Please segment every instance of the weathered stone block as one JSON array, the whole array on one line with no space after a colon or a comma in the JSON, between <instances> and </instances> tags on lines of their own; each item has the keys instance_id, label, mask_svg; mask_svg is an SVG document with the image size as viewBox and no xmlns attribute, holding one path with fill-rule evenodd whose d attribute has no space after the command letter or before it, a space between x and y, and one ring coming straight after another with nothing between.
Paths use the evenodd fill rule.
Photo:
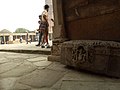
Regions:
<instances>
[{"instance_id":1,"label":"weathered stone block","mask_svg":"<svg viewBox=\"0 0 120 90\"><path fill-rule=\"evenodd\" d=\"M64 65L65 64L69 66L72 66L79 69L82 69L90 71L97 73L103 74L111 76L120 77L120 69L119 71L120 65L120 43L116 42L108 41L85 40L77 40L75 41L69 41L62 44L61 49L61 61Z\"/></svg>"},{"instance_id":2,"label":"weathered stone block","mask_svg":"<svg viewBox=\"0 0 120 90\"><path fill-rule=\"evenodd\" d=\"M56 56L60 55L60 50L61 52L60 47L61 46L60 43L53 43L53 45L51 49L53 49L51 51L52 55L56 55Z\"/></svg>"}]
</instances>

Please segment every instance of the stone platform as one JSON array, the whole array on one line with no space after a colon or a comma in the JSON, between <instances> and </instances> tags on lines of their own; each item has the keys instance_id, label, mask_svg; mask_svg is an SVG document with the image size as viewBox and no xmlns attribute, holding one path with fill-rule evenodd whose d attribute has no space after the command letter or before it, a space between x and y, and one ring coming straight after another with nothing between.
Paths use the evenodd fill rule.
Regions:
<instances>
[{"instance_id":1,"label":"stone platform","mask_svg":"<svg viewBox=\"0 0 120 90\"><path fill-rule=\"evenodd\" d=\"M118 77L120 78L120 43L118 42L108 41L104 41L88 40L78 40L74 41L69 41L62 44L61 55L61 62L66 65L74 67L78 69L81 69L93 72L95 73L104 74L109 76Z\"/></svg>"},{"instance_id":2,"label":"stone platform","mask_svg":"<svg viewBox=\"0 0 120 90\"><path fill-rule=\"evenodd\" d=\"M35 46L39 43L37 42L33 42L26 44L27 43L23 43L11 44L0 44L0 51L5 52L11 52L22 53L26 53L29 54L27 53L32 54L39 54L50 55L51 53L51 48L42 48L38 46Z\"/></svg>"}]
</instances>

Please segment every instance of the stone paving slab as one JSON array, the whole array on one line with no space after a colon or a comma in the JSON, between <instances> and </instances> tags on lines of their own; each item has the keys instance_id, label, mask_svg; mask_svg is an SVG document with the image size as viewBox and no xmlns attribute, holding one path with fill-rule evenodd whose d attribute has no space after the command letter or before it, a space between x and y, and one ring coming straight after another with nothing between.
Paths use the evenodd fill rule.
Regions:
<instances>
[{"instance_id":1,"label":"stone paving slab","mask_svg":"<svg viewBox=\"0 0 120 90\"><path fill-rule=\"evenodd\" d=\"M29 86L18 83L14 83L16 84L14 85L13 90L31 90L31 87Z\"/></svg>"},{"instance_id":2,"label":"stone paving slab","mask_svg":"<svg viewBox=\"0 0 120 90\"><path fill-rule=\"evenodd\" d=\"M74 81L63 81L62 83L61 90L120 90L117 88L120 88L120 83L113 83L99 82L91 82L87 81L89 82Z\"/></svg>"},{"instance_id":3,"label":"stone paving slab","mask_svg":"<svg viewBox=\"0 0 120 90\"><path fill-rule=\"evenodd\" d=\"M32 63L35 65L39 67L46 67L50 65L51 64L53 63L49 61L41 61L39 62Z\"/></svg>"},{"instance_id":4,"label":"stone paving slab","mask_svg":"<svg viewBox=\"0 0 120 90\"><path fill-rule=\"evenodd\" d=\"M63 82L62 78L56 82L51 88L51 89L60 90L61 88L62 82Z\"/></svg>"},{"instance_id":5,"label":"stone paving slab","mask_svg":"<svg viewBox=\"0 0 120 90\"><path fill-rule=\"evenodd\" d=\"M4 58L6 57L1 57L0 60L0 64L6 63L10 61L11 60Z\"/></svg>"},{"instance_id":6,"label":"stone paving slab","mask_svg":"<svg viewBox=\"0 0 120 90\"><path fill-rule=\"evenodd\" d=\"M63 77L64 73L59 71L55 71L47 69L43 70L39 70L35 71L34 72L30 74L20 78L19 80L19 84L20 83L34 87L39 88L46 87L50 87L56 83L57 81Z\"/></svg>"},{"instance_id":7,"label":"stone paving slab","mask_svg":"<svg viewBox=\"0 0 120 90\"><path fill-rule=\"evenodd\" d=\"M6 72L12 69L17 67L18 66L22 64L22 62L16 62L18 63L13 62L10 62L2 64L0 66L0 74L4 72Z\"/></svg>"},{"instance_id":8,"label":"stone paving slab","mask_svg":"<svg viewBox=\"0 0 120 90\"><path fill-rule=\"evenodd\" d=\"M63 71L64 72L68 70L69 69L65 68L65 65L61 64L58 62L53 62L50 66L46 67L49 69L59 71Z\"/></svg>"},{"instance_id":9,"label":"stone paving slab","mask_svg":"<svg viewBox=\"0 0 120 90\"><path fill-rule=\"evenodd\" d=\"M0 77L18 77L29 73L37 69L37 67L31 63L26 61L27 62L25 62L22 64L13 69L1 74L0 73Z\"/></svg>"},{"instance_id":10,"label":"stone paving slab","mask_svg":"<svg viewBox=\"0 0 120 90\"><path fill-rule=\"evenodd\" d=\"M46 61L47 59L48 58L41 56L43 57L39 57L27 59L28 61L35 62L42 61Z\"/></svg>"},{"instance_id":11,"label":"stone paving slab","mask_svg":"<svg viewBox=\"0 0 120 90\"><path fill-rule=\"evenodd\" d=\"M78 72L74 71L70 71L64 76L63 80L72 80L70 81L74 80L79 81L84 81L85 82L87 81L94 82L92 81L97 82L104 82L106 80L104 78L106 77L101 77L101 76L88 73Z\"/></svg>"},{"instance_id":12,"label":"stone paving slab","mask_svg":"<svg viewBox=\"0 0 120 90\"><path fill-rule=\"evenodd\" d=\"M16 81L16 78L3 78L5 79L0 79L0 90L12 90L12 88L13 88Z\"/></svg>"},{"instance_id":13,"label":"stone paving slab","mask_svg":"<svg viewBox=\"0 0 120 90\"><path fill-rule=\"evenodd\" d=\"M39 89L31 89L34 90L55 90L57 89L46 88L43 88Z\"/></svg>"}]
</instances>

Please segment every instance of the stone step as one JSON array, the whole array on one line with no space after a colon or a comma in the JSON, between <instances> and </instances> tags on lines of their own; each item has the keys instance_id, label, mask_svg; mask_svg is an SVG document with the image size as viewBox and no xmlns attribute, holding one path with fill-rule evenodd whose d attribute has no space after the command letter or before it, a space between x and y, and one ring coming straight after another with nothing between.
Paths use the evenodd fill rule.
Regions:
<instances>
[{"instance_id":1,"label":"stone step","mask_svg":"<svg viewBox=\"0 0 120 90\"><path fill-rule=\"evenodd\" d=\"M51 55L51 50L25 50L13 49L8 50L6 49L0 49L1 52L10 52L21 53L34 54L40 54L47 55Z\"/></svg>"}]
</instances>

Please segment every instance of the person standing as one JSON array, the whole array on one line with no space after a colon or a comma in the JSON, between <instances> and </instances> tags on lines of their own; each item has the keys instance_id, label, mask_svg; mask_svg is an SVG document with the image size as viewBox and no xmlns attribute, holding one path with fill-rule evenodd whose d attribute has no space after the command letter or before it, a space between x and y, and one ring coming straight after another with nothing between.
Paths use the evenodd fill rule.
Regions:
<instances>
[{"instance_id":1,"label":"person standing","mask_svg":"<svg viewBox=\"0 0 120 90\"><path fill-rule=\"evenodd\" d=\"M20 36L20 43L22 43L22 36Z\"/></svg>"},{"instance_id":2,"label":"person standing","mask_svg":"<svg viewBox=\"0 0 120 90\"><path fill-rule=\"evenodd\" d=\"M48 21L48 17L49 5L45 5L44 7L44 11L42 12L42 16L41 21L40 30L42 30L43 34L42 47L45 47L45 42L46 44L46 46L49 47L48 38L48 29L49 25Z\"/></svg>"},{"instance_id":3,"label":"person standing","mask_svg":"<svg viewBox=\"0 0 120 90\"><path fill-rule=\"evenodd\" d=\"M39 22L38 20L39 25L39 29L37 30L39 33L39 40L37 45L35 46L41 46L41 42L43 34L42 29L41 31L41 27L40 24L41 26L42 15L39 15Z\"/></svg>"}]
</instances>

